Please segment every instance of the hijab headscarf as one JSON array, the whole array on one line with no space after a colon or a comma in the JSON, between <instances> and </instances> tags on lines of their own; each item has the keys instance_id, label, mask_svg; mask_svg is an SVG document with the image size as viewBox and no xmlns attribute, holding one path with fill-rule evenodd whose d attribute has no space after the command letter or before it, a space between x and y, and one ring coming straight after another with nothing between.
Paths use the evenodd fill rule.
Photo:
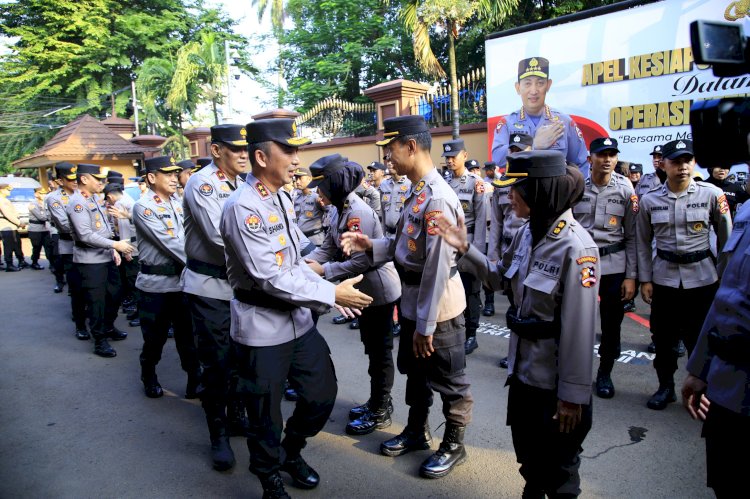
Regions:
<instances>
[{"instance_id":1,"label":"hijab headscarf","mask_svg":"<svg viewBox=\"0 0 750 499\"><path fill-rule=\"evenodd\" d=\"M357 188L361 183L364 177L364 170L359 164L352 162L338 154L322 157L314 163L310 168L314 176L323 176L317 186L318 190L323 194L340 213L342 209L347 196Z\"/></svg>"}]
</instances>

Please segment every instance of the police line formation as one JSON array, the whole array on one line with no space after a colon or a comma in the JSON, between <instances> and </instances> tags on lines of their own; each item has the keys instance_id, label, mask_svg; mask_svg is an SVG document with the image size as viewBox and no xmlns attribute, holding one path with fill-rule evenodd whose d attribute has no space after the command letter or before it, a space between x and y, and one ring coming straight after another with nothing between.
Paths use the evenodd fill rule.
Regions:
<instances>
[{"instance_id":1,"label":"police line formation","mask_svg":"<svg viewBox=\"0 0 750 499\"><path fill-rule=\"evenodd\" d=\"M266 498L288 497L280 472L290 475L294 486L311 490L321 478L300 454L307 441L323 428L336 400L337 384L328 346L316 327L319 316L335 308L341 313L333 321L358 329L369 361L370 395L367 402L350 410L346 433L361 436L392 425L394 369L406 376L407 423L402 433L380 444L381 454L393 457L433 446L427 415L438 391L446 424L442 443L419 467L421 477L442 478L468 459L463 439L472 417L473 400L464 359L476 349L480 314L494 315L494 291L510 299L505 323L512 332L507 356L508 416L526 497L574 497L580 493L579 452L592 423L592 391L604 399L615 396L612 368L620 353L620 326L638 288L650 306L658 388L646 405L658 411L677 399L674 379L681 342L690 354L685 394L695 417L710 414L705 428L726 428L744 410L734 386L711 384L745 361L748 349L735 334L747 327L749 311L736 303L747 299L750 208L735 209L748 195L735 189L731 201L722 189L726 168L710 183L695 180L692 141L678 140L653 148L654 173L643 175L639 164L618 174L618 141L599 137L587 147L571 118L546 108L547 118L559 117L572 132L564 147L538 147L533 129L499 124L492 147L502 151L504 174L496 177L497 163L472 161L461 138L441 144L447 167L445 177L432 165L430 130L420 115L385 119L382 160L363 167L336 153L301 166L297 148L307 144L291 119L264 119L241 125L211 127L211 156L194 163L163 156L145 160L140 199L124 194L123 176L91 164L56 164L57 189L32 204L29 229L34 243L33 268L39 268L40 242L52 263L58 293L68 286L77 339L94 341L94 353L105 358L117 356L110 342L128 337L113 325L121 306L142 333L141 378L148 398L164 395L155 372L168 336L173 335L187 382L185 398L200 398L206 417L214 469L221 471L235 466L229 436L247 435L251 472L258 476ZM12 259L20 222L0 196L6 271L17 271ZM594 378L592 357L598 320L601 328L600 363ZM708 485L718 492L730 482L709 469ZM297 401L291 417L282 421L281 400ZM519 81L529 76L528 61L519 67ZM671 313L689 302L691 314ZM394 363L394 336L401 336Z\"/></svg>"}]
</instances>

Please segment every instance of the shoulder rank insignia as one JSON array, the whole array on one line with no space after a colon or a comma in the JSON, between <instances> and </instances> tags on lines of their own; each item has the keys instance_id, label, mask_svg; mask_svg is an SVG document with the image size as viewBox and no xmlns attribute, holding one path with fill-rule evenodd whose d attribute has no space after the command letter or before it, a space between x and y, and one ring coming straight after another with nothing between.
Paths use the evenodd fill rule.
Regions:
<instances>
[{"instance_id":1,"label":"shoulder rank insignia","mask_svg":"<svg viewBox=\"0 0 750 499\"><path fill-rule=\"evenodd\" d=\"M414 190L415 192L419 192L423 189L425 185L425 181L424 180L420 180L418 184L416 186Z\"/></svg>"},{"instance_id":2,"label":"shoulder rank insignia","mask_svg":"<svg viewBox=\"0 0 750 499\"><path fill-rule=\"evenodd\" d=\"M269 195L268 191L264 185L259 181L257 181L254 186L257 191L261 196L264 199L268 197L269 197Z\"/></svg>"},{"instance_id":3,"label":"shoulder rank insignia","mask_svg":"<svg viewBox=\"0 0 750 499\"><path fill-rule=\"evenodd\" d=\"M566 226L567 222L563 221L560 221L553 230L553 234L558 235L559 235L565 226Z\"/></svg>"}]
</instances>

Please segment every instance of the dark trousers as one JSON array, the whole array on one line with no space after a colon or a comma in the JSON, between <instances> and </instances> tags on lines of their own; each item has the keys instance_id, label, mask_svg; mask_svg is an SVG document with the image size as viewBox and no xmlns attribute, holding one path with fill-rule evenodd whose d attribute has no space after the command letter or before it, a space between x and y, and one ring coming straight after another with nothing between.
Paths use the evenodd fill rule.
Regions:
<instances>
[{"instance_id":1,"label":"dark trousers","mask_svg":"<svg viewBox=\"0 0 750 499\"><path fill-rule=\"evenodd\" d=\"M683 340L690 356L695 346L699 333L718 288L719 282L710 285L691 289L676 288L653 284L652 306L650 321L651 330L656 348L656 354L653 363L661 386L674 386L673 374L677 370L678 348L679 339Z\"/></svg>"},{"instance_id":2,"label":"dark trousers","mask_svg":"<svg viewBox=\"0 0 750 499\"><path fill-rule=\"evenodd\" d=\"M175 343L180 359L182 369L189 374L198 374L199 366L190 315L186 312L188 307L185 295L181 292L155 293L140 291L139 296L139 315L144 343L140 357L141 365L146 369L153 369L160 361L164 344L166 343L169 327L173 325Z\"/></svg>"},{"instance_id":3,"label":"dark trousers","mask_svg":"<svg viewBox=\"0 0 750 499\"><path fill-rule=\"evenodd\" d=\"M28 233L30 241L32 245L32 252L31 259L32 263L38 263L41 254L41 250L44 249L47 260L52 264L54 258L52 240L49 231L44 231L42 232L30 232Z\"/></svg>"},{"instance_id":4,"label":"dark trousers","mask_svg":"<svg viewBox=\"0 0 750 499\"><path fill-rule=\"evenodd\" d=\"M581 446L592 425L592 405L583 406L582 420L571 433L563 433L559 431L559 422L553 418L556 413L558 399L556 390L546 390L524 384L511 377L509 391L507 424L511 427L513 443L517 458L517 462L521 464L520 473L526 481L525 492L531 497L541 497L544 492L549 498L562 497L574 497L580 494L580 478L579 474Z\"/></svg>"},{"instance_id":5,"label":"dark trousers","mask_svg":"<svg viewBox=\"0 0 750 499\"><path fill-rule=\"evenodd\" d=\"M233 343L239 376L238 390L245 404L250 424L247 442L250 455L250 471L260 476L276 472L286 458L295 459L306 444L306 439L314 436L324 427L333 408L337 392L337 382L329 348L323 337L313 328L302 336L280 345L261 347L252 347ZM287 378L300 396L284 428L281 407L284 391L284 383ZM282 443L281 438L282 428L286 435Z\"/></svg>"},{"instance_id":6,"label":"dark trousers","mask_svg":"<svg viewBox=\"0 0 750 499\"><path fill-rule=\"evenodd\" d=\"M87 264L74 263L73 271L77 274L76 278L80 279L81 292L85 303L88 307L88 315L91 334L96 339L103 339L105 334L113 329L121 298L120 294L121 290L119 272L114 262Z\"/></svg>"},{"instance_id":7,"label":"dark trousers","mask_svg":"<svg viewBox=\"0 0 750 499\"><path fill-rule=\"evenodd\" d=\"M24 261L24 255L23 255L20 237L16 230L1 230L0 235L2 238L3 248L6 265L12 265L13 261L13 254L15 254L19 264Z\"/></svg>"},{"instance_id":8,"label":"dark trousers","mask_svg":"<svg viewBox=\"0 0 750 499\"><path fill-rule=\"evenodd\" d=\"M466 299L466 309L464 310L465 326L465 338L474 337L479 326L480 315L482 307L481 297L480 295L482 284L480 280L470 273L461 272L460 276L464 287Z\"/></svg>"},{"instance_id":9,"label":"dark trousers","mask_svg":"<svg viewBox=\"0 0 750 499\"><path fill-rule=\"evenodd\" d=\"M397 362L399 372L407 376L406 391L406 404L410 406L408 426L418 429L427 423L429 410L433 402L433 389L439 393L443 403L443 413L447 422L460 426L465 426L470 423L473 404L473 398L470 391L470 384L465 373L464 330L464 317L460 315L448 321L439 322L433 335L432 344L435 351L427 358L415 357L413 350L413 337L416 332L416 322L406 318L401 318L401 331Z\"/></svg>"},{"instance_id":10,"label":"dark trousers","mask_svg":"<svg viewBox=\"0 0 750 499\"><path fill-rule=\"evenodd\" d=\"M600 299L601 339L599 350L599 354L601 358L599 370L605 373L610 373L615 361L619 358L621 351L621 326L624 316L623 302L621 298L621 287L625 277L624 273L610 274L601 276L600 281L599 295Z\"/></svg>"},{"instance_id":11,"label":"dark trousers","mask_svg":"<svg viewBox=\"0 0 750 499\"><path fill-rule=\"evenodd\" d=\"M68 283L71 301L71 311L77 330L87 330L86 319L86 301L84 297L81 285L81 278L79 272L74 267L72 254L62 254L60 257L61 264Z\"/></svg>"},{"instance_id":12,"label":"dark trousers","mask_svg":"<svg viewBox=\"0 0 750 499\"><path fill-rule=\"evenodd\" d=\"M231 357L230 338L231 315L229 301L208 298L186 293L192 319L198 358L202 369L201 383L197 391L204 405L211 402L225 407L230 390L236 382L236 371Z\"/></svg>"},{"instance_id":13,"label":"dark trousers","mask_svg":"<svg viewBox=\"0 0 750 499\"><path fill-rule=\"evenodd\" d=\"M368 373L370 377L370 396L369 403L372 408L380 408L387 404L393 386L395 369L392 352L393 348L393 318L394 302L383 305L366 307L359 318L360 328L360 336L365 352L369 359Z\"/></svg>"},{"instance_id":14,"label":"dark trousers","mask_svg":"<svg viewBox=\"0 0 750 499\"><path fill-rule=\"evenodd\" d=\"M61 285L65 283L65 266L62 258L59 252L59 234L51 234L50 238L52 242L52 255L50 260L57 283ZM48 253L48 260L50 259L50 255Z\"/></svg>"},{"instance_id":15,"label":"dark trousers","mask_svg":"<svg viewBox=\"0 0 750 499\"><path fill-rule=\"evenodd\" d=\"M750 446L750 417L736 413L712 401L702 432L706 445L707 479L707 486L712 488L719 499L739 496L738 491L744 490L746 483L745 474L750 467L750 457L746 451Z\"/></svg>"},{"instance_id":16,"label":"dark trousers","mask_svg":"<svg viewBox=\"0 0 750 499\"><path fill-rule=\"evenodd\" d=\"M484 291L484 300L485 306L489 304L495 305L494 304L494 291L493 291L489 288L485 286L482 286L482 287Z\"/></svg>"},{"instance_id":17,"label":"dark trousers","mask_svg":"<svg viewBox=\"0 0 750 499\"><path fill-rule=\"evenodd\" d=\"M140 268L138 256L134 256L131 261L127 261L123 256L122 262L119 268L122 285L122 293L123 299L131 298L139 302L139 292L135 286L135 284Z\"/></svg>"}]
</instances>

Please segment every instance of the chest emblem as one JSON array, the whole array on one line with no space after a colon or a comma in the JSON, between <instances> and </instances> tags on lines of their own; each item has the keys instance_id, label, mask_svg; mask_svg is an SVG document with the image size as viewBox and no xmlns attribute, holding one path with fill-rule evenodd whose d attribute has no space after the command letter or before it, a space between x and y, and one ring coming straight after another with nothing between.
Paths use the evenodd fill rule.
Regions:
<instances>
[{"instance_id":1,"label":"chest emblem","mask_svg":"<svg viewBox=\"0 0 750 499\"><path fill-rule=\"evenodd\" d=\"M407 248L408 246L409 251L414 252L417 250L417 245L415 240L411 239L409 239L407 243Z\"/></svg>"},{"instance_id":2,"label":"chest emblem","mask_svg":"<svg viewBox=\"0 0 750 499\"><path fill-rule=\"evenodd\" d=\"M248 215L245 220L245 224L247 228L251 232L255 232L259 230L261 226L259 217L255 215Z\"/></svg>"}]
</instances>

